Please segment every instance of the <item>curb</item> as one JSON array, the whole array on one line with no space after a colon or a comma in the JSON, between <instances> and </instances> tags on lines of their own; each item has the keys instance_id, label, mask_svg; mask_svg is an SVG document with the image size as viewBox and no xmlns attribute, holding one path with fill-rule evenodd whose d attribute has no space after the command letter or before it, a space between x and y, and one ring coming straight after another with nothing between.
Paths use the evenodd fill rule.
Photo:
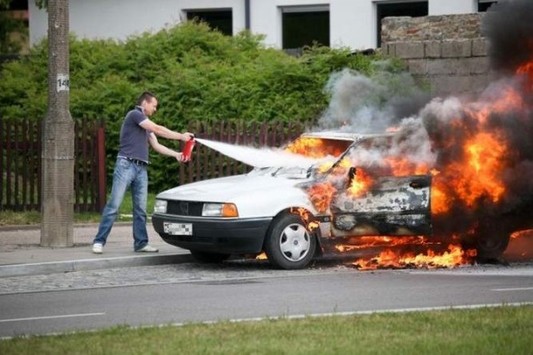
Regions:
<instances>
[{"instance_id":1,"label":"curb","mask_svg":"<svg viewBox=\"0 0 533 355\"><path fill-rule=\"evenodd\" d=\"M135 266L145 266L171 264L191 262L193 260L191 254L176 254L174 255L157 255L135 256L118 257L98 259L86 259L66 261L23 264L4 265L0 266L0 278L5 277L36 275L42 275L56 273L62 273L112 268Z\"/></svg>"}]
</instances>

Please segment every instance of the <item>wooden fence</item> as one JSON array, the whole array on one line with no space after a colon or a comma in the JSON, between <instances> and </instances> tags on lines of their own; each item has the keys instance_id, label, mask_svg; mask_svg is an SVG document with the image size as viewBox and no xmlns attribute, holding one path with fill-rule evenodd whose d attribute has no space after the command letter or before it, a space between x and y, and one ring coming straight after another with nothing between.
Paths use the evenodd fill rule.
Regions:
<instances>
[{"instance_id":1,"label":"wooden fence","mask_svg":"<svg viewBox=\"0 0 533 355\"><path fill-rule=\"evenodd\" d=\"M40 210L41 204L41 181L42 131L41 124L32 120L12 120L0 118L0 210L11 210L15 211L32 210ZM76 212L100 211L105 203L106 190L104 128L103 121L81 119L75 121L75 143L74 206Z\"/></svg>"},{"instance_id":2,"label":"wooden fence","mask_svg":"<svg viewBox=\"0 0 533 355\"><path fill-rule=\"evenodd\" d=\"M0 210L41 210L41 128L39 123L28 120L8 120L0 118ZM74 186L75 197L74 206L76 212L94 211L99 213L105 204L106 192L110 186L106 186L105 139L105 129L103 121L82 119L75 121L75 163ZM265 123L250 123L245 121L231 122L218 121L214 123L210 122L192 122L187 129L195 133L196 137L234 144L259 147L268 146L279 146L295 138L305 130L305 125L301 123L285 123L281 122ZM248 171L252 168L201 145L197 144L193 153L193 160L187 164L180 164L176 184L181 184L218 177L239 174Z\"/></svg>"}]
</instances>

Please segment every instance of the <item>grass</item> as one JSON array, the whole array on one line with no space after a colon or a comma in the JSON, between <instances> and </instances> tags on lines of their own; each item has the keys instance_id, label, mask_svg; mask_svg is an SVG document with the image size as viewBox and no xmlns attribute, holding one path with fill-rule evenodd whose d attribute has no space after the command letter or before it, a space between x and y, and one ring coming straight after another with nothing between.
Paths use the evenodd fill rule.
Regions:
<instances>
[{"instance_id":1,"label":"grass","mask_svg":"<svg viewBox=\"0 0 533 355\"><path fill-rule=\"evenodd\" d=\"M0 211L0 226L13 225L24 225L41 224L41 215L39 211ZM116 221L131 221L132 207L132 203L131 194L126 194L123 202L119 210L119 216ZM101 217L100 213L94 213L85 212L83 213L74 213L74 223L98 223ZM148 194L147 211L148 215L151 215L155 199L155 194Z\"/></svg>"},{"instance_id":2,"label":"grass","mask_svg":"<svg viewBox=\"0 0 533 355\"><path fill-rule=\"evenodd\" d=\"M402 313L382 313L367 315L321 317L291 320L284 319L234 323L226 322L211 324L190 324L179 327L174 326L131 328L123 326L100 331L0 340L0 354L176 354L180 353L195 354L406 354L531 354L533 327L533 306L525 305L517 307L504 306L493 308Z\"/></svg>"}]
</instances>

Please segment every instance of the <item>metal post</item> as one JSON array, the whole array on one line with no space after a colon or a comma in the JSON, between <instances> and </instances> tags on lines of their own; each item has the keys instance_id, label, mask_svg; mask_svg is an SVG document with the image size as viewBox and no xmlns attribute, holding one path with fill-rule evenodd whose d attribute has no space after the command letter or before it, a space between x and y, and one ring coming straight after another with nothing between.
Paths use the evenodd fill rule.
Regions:
<instances>
[{"instance_id":1,"label":"metal post","mask_svg":"<svg viewBox=\"0 0 533 355\"><path fill-rule=\"evenodd\" d=\"M42 160L42 199L41 246L67 247L73 245L73 214L74 192L73 180L74 172L74 124L69 111L69 27L69 0L48 0L48 111L43 124L42 143L43 147Z\"/></svg>"}]
</instances>

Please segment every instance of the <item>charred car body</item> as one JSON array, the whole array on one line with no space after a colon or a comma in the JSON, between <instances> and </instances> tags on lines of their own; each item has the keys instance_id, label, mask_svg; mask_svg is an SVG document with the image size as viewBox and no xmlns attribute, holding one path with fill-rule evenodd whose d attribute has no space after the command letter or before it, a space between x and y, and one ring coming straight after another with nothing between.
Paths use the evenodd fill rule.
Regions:
<instances>
[{"instance_id":1,"label":"charred car body","mask_svg":"<svg viewBox=\"0 0 533 355\"><path fill-rule=\"evenodd\" d=\"M353 149L386 142L391 135L365 135L338 133L313 133L302 135L298 140L311 140L331 157L329 164L322 162L306 167L276 167L256 168L246 174L201 181L174 188L157 194L152 221L155 230L167 243L190 250L193 256L200 261L213 262L224 260L233 254L257 254L265 252L270 263L279 268L292 269L305 267L318 253L336 252L335 246L358 236L428 236L432 234L431 206L431 175L390 176L384 171L372 174L372 179L365 180L366 172L345 159ZM304 149L308 154L313 148L308 144Z\"/></svg>"}]
</instances>

